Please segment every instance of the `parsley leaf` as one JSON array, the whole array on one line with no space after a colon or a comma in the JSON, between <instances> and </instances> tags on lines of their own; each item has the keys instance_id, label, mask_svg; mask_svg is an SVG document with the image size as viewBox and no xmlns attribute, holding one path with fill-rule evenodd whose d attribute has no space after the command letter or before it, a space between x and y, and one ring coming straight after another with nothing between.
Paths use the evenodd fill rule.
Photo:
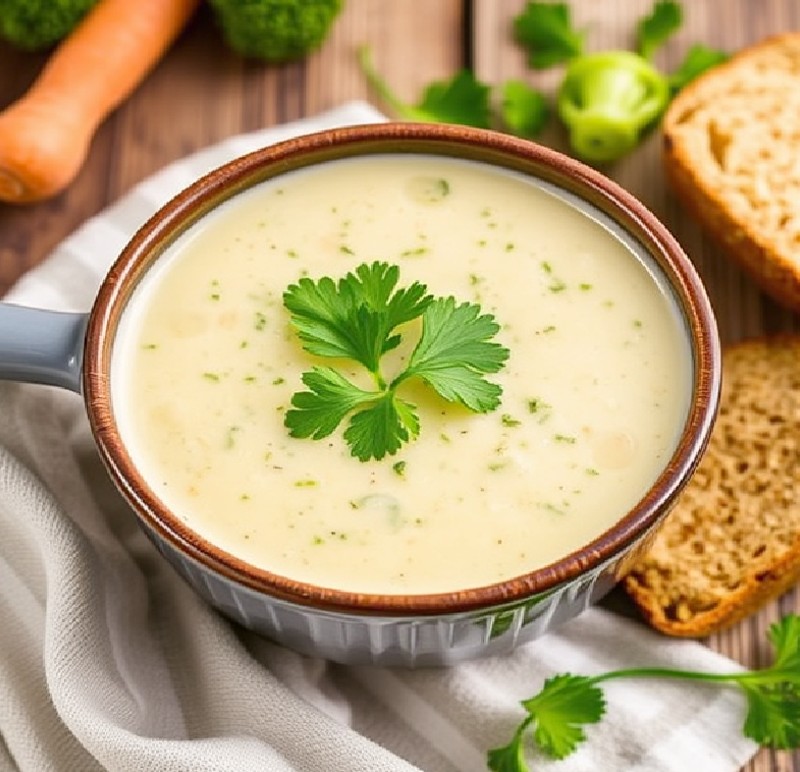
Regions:
<instances>
[{"instance_id":1,"label":"parsley leaf","mask_svg":"<svg viewBox=\"0 0 800 772\"><path fill-rule=\"evenodd\" d=\"M485 128L490 127L490 86L478 81L470 70L464 69L458 72L449 80L434 82L427 86L420 101L415 106L405 103L397 97L373 65L369 48L365 46L359 49L359 63L367 79L380 98L387 104L398 117L411 121L453 123Z\"/></svg>"},{"instance_id":2,"label":"parsley leaf","mask_svg":"<svg viewBox=\"0 0 800 772\"><path fill-rule=\"evenodd\" d=\"M380 395L362 390L350 382L333 369L328 367L316 367L302 375L302 381L310 390L296 393L292 396L291 403L294 408L287 411L285 418L285 426L290 429L290 435L299 438L323 439L331 434L345 417L355 408L365 403L373 401Z\"/></svg>"},{"instance_id":3,"label":"parsley leaf","mask_svg":"<svg viewBox=\"0 0 800 772\"><path fill-rule=\"evenodd\" d=\"M430 122L442 122L471 125L487 129L490 124L490 112L489 101L490 87L476 80L471 71L462 68L451 80L435 82L427 87L421 101L414 109L412 115L415 119Z\"/></svg>"},{"instance_id":4,"label":"parsley leaf","mask_svg":"<svg viewBox=\"0 0 800 772\"><path fill-rule=\"evenodd\" d=\"M539 693L532 698L521 703L527 712L508 745L488 751L488 766L496 772L530 772L523 753L523 741L527 733L541 752L552 758L561 759L572 753L586 739L582 726L599 722L605 710L605 702L598 683L623 678L668 678L706 682L739 687L747 700L747 713L743 726L743 734L764 746L787 749L800 747L800 615L790 614L771 626L768 635L775 652L773 664L760 670L721 674L655 667L631 668L614 671L591 677L561 674L548 679Z\"/></svg>"},{"instance_id":5,"label":"parsley leaf","mask_svg":"<svg viewBox=\"0 0 800 772\"><path fill-rule=\"evenodd\" d=\"M699 44L691 46L680 66L667 78L673 93L678 91L707 70L728 60L729 56L727 53Z\"/></svg>"},{"instance_id":6,"label":"parsley leaf","mask_svg":"<svg viewBox=\"0 0 800 772\"><path fill-rule=\"evenodd\" d=\"M800 743L800 695L797 688L788 688L783 684L767 686L753 687L746 684L741 684L747 700L748 711L743 729L744 735L763 745L781 749L797 748Z\"/></svg>"},{"instance_id":7,"label":"parsley leaf","mask_svg":"<svg viewBox=\"0 0 800 772\"><path fill-rule=\"evenodd\" d=\"M515 18L513 28L516 41L527 49L529 66L534 69L543 69L568 60L581 54L583 50L585 33L574 29L571 22L569 6L565 3L528 2L524 12Z\"/></svg>"},{"instance_id":8,"label":"parsley leaf","mask_svg":"<svg viewBox=\"0 0 800 772\"><path fill-rule=\"evenodd\" d=\"M771 670L781 671L787 678L800 682L800 616L790 614L771 626L768 632L768 637L775 651L774 661Z\"/></svg>"},{"instance_id":9,"label":"parsley leaf","mask_svg":"<svg viewBox=\"0 0 800 772\"><path fill-rule=\"evenodd\" d=\"M419 434L419 421L413 405L389 391L370 407L357 413L351 418L349 426L343 436L350 446L353 455L363 461L373 459L380 460L386 455L394 455L404 443Z\"/></svg>"},{"instance_id":10,"label":"parsley leaf","mask_svg":"<svg viewBox=\"0 0 800 772\"><path fill-rule=\"evenodd\" d=\"M650 15L641 19L637 27L637 50L640 56L646 59L651 59L657 49L682 26L683 20L682 7L673 0L659 0L654 6Z\"/></svg>"},{"instance_id":11,"label":"parsley leaf","mask_svg":"<svg viewBox=\"0 0 800 772\"><path fill-rule=\"evenodd\" d=\"M748 705L748 712L743 730L745 735L763 745L784 749L800 747L800 616L789 615L770 627L768 637L775 650L775 657L772 666L764 670L744 675L738 681L744 690Z\"/></svg>"},{"instance_id":12,"label":"parsley leaf","mask_svg":"<svg viewBox=\"0 0 800 772\"><path fill-rule=\"evenodd\" d=\"M418 377L434 388L445 400L459 402L474 412L487 412L499 406L501 387L484 379L483 375L500 371L510 352L491 339L500 329L492 315L482 314L479 305L469 303L457 304L453 297L434 299L419 281L398 290L399 267L378 262L360 265L337 282L327 276L317 280L303 278L288 287L282 299L304 349L315 356L351 359L365 367L377 387L372 392L361 388L330 367L314 367L301 376L307 390L295 393L283 421L292 437L320 439L328 436L352 413L344 435L353 456L365 461L395 454L401 445L419 435L420 425L415 406L397 395L398 387L409 378ZM389 381L381 370L381 357L400 343L399 326L420 318L422 332L405 368Z\"/></svg>"},{"instance_id":13,"label":"parsley leaf","mask_svg":"<svg viewBox=\"0 0 800 772\"><path fill-rule=\"evenodd\" d=\"M585 735L581 727L586 724L597 723L606 709L602 691L592 683L592 679L586 677L567 674L561 674L546 680L542 691L534 697L521 704L535 720L533 736L536 743L548 757L561 759L573 752L579 743L585 740Z\"/></svg>"},{"instance_id":14,"label":"parsley leaf","mask_svg":"<svg viewBox=\"0 0 800 772\"><path fill-rule=\"evenodd\" d=\"M435 299L422 314L422 334L405 370L393 383L398 384L407 377L418 376L428 383L446 400L459 402L475 412L489 412L499 405L501 391L500 387L485 380L481 374L499 372L508 357L508 350L497 343L488 340L500 330L492 315L480 315L480 305L469 303L457 304L453 297Z\"/></svg>"},{"instance_id":15,"label":"parsley leaf","mask_svg":"<svg viewBox=\"0 0 800 772\"><path fill-rule=\"evenodd\" d=\"M508 745L492 749L488 753L487 757L488 767L495 772L528 772L528 767L524 756L523 735L529 724L533 721L533 717L529 716L518 727Z\"/></svg>"},{"instance_id":16,"label":"parsley leaf","mask_svg":"<svg viewBox=\"0 0 800 772\"><path fill-rule=\"evenodd\" d=\"M546 97L539 91L531 87L523 81L517 80L509 80L503 84L502 91L501 114L504 125L511 133L521 137L530 138L537 136L543 129L549 115L549 111Z\"/></svg>"},{"instance_id":17,"label":"parsley leaf","mask_svg":"<svg viewBox=\"0 0 800 772\"><path fill-rule=\"evenodd\" d=\"M325 276L317 282L302 277L297 284L288 287L283 297L284 306L292 313L292 323L306 351L319 356L351 358L365 366L371 372L376 372L381 355L399 344L399 337L389 335L397 326L418 316L431 301L431 295L425 295L425 287L417 282L405 289L394 291L399 277L399 268L376 262L371 265L362 265L337 283Z\"/></svg>"},{"instance_id":18,"label":"parsley leaf","mask_svg":"<svg viewBox=\"0 0 800 772\"><path fill-rule=\"evenodd\" d=\"M547 756L554 759L562 759L571 754L586 738L582 726L599 722L605 710L605 702L602 692L589 677L560 674L546 680L541 691L534 697L521 703L528 714L518 727L509 744L489 751L487 759L489 768L497 772L528 772L529 768L524 757L523 741L526 730L533 726L531 734L536 746Z\"/></svg>"}]
</instances>

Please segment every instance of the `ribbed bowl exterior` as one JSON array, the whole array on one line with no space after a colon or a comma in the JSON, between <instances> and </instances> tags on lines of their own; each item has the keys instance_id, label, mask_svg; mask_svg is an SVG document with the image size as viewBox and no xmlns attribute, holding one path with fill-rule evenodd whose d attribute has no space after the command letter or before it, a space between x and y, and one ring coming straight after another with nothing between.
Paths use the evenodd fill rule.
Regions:
<instances>
[{"instance_id":1,"label":"ribbed bowl exterior","mask_svg":"<svg viewBox=\"0 0 800 772\"><path fill-rule=\"evenodd\" d=\"M604 595L613 587L620 558L590 571L571 582L521 602L470 612L429 616L403 616L357 615L294 604L251 589L209 569L174 547L152 530L145 528L150 539L189 585L222 614L243 626L300 653L350 665L374 665L413 668L451 665L476 658L506 654L520 644L533 640L559 624L575 616Z\"/></svg>"}]
</instances>

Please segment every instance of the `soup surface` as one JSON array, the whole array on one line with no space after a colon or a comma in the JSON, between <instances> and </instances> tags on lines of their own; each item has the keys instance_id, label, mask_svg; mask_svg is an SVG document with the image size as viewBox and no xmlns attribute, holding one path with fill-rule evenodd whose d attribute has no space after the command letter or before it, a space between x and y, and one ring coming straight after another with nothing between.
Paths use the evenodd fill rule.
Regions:
<instances>
[{"instance_id":1,"label":"soup surface","mask_svg":"<svg viewBox=\"0 0 800 772\"><path fill-rule=\"evenodd\" d=\"M202 537L251 564L292 578L346 590L396 594L438 592L479 586L519 575L565 556L607 530L652 484L672 454L688 409L692 363L683 326L672 300L633 251L592 218L525 177L477 163L434 157L389 155L332 162L273 179L235 198L185 233L141 282L124 316L113 353L113 409L131 456L156 495ZM317 358L303 350L281 300L284 290L303 276L339 278L359 265L379 260L400 266L400 287L421 280L431 293L477 303L502 325L496 339L511 351L504 369L487 378L503 387L500 408L481 415L444 401L428 386L409 382L402 394L419 408L421 435L384 460L362 462L351 455L340 428L324 440L290 438L283 421L293 393L303 390L301 375L315 365L335 366L354 380L364 376L352 362ZM395 357L398 363L420 334L411 324Z\"/></svg>"}]
</instances>

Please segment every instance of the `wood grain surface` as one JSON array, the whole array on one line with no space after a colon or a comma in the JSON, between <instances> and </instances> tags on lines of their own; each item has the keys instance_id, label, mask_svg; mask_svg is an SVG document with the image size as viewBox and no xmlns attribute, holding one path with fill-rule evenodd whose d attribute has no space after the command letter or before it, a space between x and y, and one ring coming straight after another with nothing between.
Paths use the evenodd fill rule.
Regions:
<instances>
[{"instance_id":1,"label":"wood grain surface","mask_svg":"<svg viewBox=\"0 0 800 772\"><path fill-rule=\"evenodd\" d=\"M532 73L510 34L511 21L525 6L525 0L349 0L324 47L304 61L275 67L243 60L225 48L208 10L203 7L182 37L136 91L100 128L81 174L62 195L46 202L18 207L0 203L0 295L24 272L45 258L59 241L141 180L169 162L233 134L309 115L351 99L371 97L354 57L357 47L365 42L373 48L375 63L404 99L415 100L424 84L450 75L463 65L473 67L479 77L492 83L518 76L545 90L552 90L560 72ZM694 261L704 279L717 314L724 343L778 331L800 331L800 319L767 299L714 247L666 188L660 166L660 137L656 131L634 154L604 171L635 194L667 224ZM674 66L693 41L732 51L772 34L800 27L799 0L684 0L686 21L683 28L658 55L657 62L667 68ZM588 50L632 47L635 22L652 8L651 0L571 0L573 18L588 31ZM705 641L711 647L753 668L767 662L766 628L783 613L800 610L800 592L793 590L734 628ZM22 53L0 43L0 108L10 103L27 89L46 59L46 54ZM749 772L800 771L800 753L761 751L746 768ZM550 128L541 141L565 150L564 133Z\"/></svg>"}]
</instances>

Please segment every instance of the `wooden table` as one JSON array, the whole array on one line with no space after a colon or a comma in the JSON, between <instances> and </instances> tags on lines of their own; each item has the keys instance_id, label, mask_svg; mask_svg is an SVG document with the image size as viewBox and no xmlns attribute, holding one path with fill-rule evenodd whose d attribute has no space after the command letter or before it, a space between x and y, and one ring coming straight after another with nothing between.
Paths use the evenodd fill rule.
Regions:
<instances>
[{"instance_id":1,"label":"wooden table","mask_svg":"<svg viewBox=\"0 0 800 772\"><path fill-rule=\"evenodd\" d=\"M553 87L555 73L533 74L527 70L523 54L510 38L510 22L524 8L524 0L346 0L346 7L322 50L302 62L276 67L244 61L228 51L220 39L208 9L202 9L182 37L140 87L100 128L82 172L65 193L47 202L18 208L0 204L0 295L24 272L42 260L67 234L164 164L233 134L313 114L354 98L369 98L368 89L355 61L355 50L361 42L372 45L376 65L403 97L413 101L428 81L447 77L463 66L473 67L478 77L493 83L511 77L523 77L543 88ZM768 300L710 244L665 188L659 161L659 138L656 133L634 154L607 171L665 221L694 260L707 285L725 342L782 330L800 330L800 319ZM685 2L687 19L683 29L661 54L658 62L669 68L675 65L692 41L732 51L775 32L800 28L800 4L795 0L693 0ZM590 50L631 47L635 22L650 10L651 0L572 0L572 14L578 25L588 27ZM800 609L800 592L794 590L727 632L709 638L708 645L751 667L760 666L768 656L764 630L783 613ZM45 60L45 55L24 54L0 44L0 108L24 92ZM750 771L800 770L800 754L762 751L746 769ZM550 130L542 140L563 150L563 135Z\"/></svg>"}]
</instances>

